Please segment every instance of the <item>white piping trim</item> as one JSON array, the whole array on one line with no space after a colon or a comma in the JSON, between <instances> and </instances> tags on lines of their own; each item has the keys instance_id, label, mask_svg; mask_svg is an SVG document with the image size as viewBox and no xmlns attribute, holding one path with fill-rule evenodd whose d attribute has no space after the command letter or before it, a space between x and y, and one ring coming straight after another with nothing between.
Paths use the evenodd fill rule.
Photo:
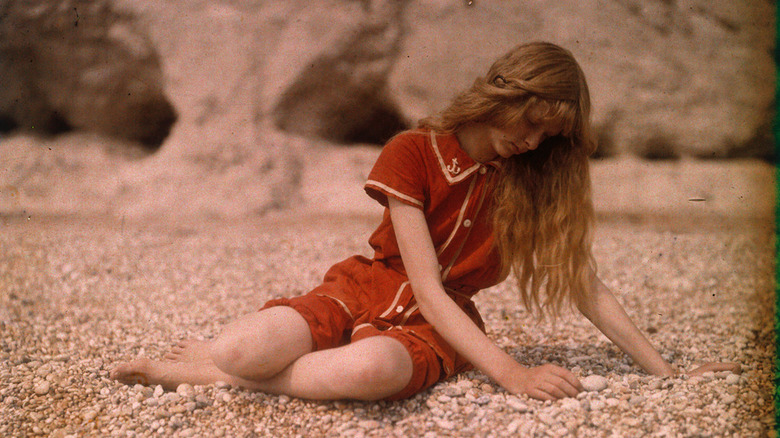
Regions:
<instances>
[{"instance_id":1,"label":"white piping trim","mask_svg":"<svg viewBox=\"0 0 780 438\"><path fill-rule=\"evenodd\" d=\"M410 196L404 194L380 182L373 180L369 180L366 182L366 186L373 186L377 188L388 192L393 195L410 202L423 208L423 203L420 201Z\"/></svg>"},{"instance_id":2,"label":"white piping trim","mask_svg":"<svg viewBox=\"0 0 780 438\"><path fill-rule=\"evenodd\" d=\"M452 267L459 256L473 228L473 227L467 228L467 233L462 239L460 247L456 252L447 267L442 274L442 283L446 280ZM493 174L488 177L488 181L483 184L482 191L479 202L474 212L474 218L476 218L483 204L486 194L488 185Z\"/></svg>"},{"instance_id":3,"label":"white piping trim","mask_svg":"<svg viewBox=\"0 0 780 438\"><path fill-rule=\"evenodd\" d=\"M446 241L442 246L437 252L437 256L440 256L449 245L456 235L459 228L469 201L472 194L474 188L476 184L477 178L474 178L471 183L468 191L464 201L462 205L453 230Z\"/></svg>"},{"instance_id":4,"label":"white piping trim","mask_svg":"<svg viewBox=\"0 0 780 438\"><path fill-rule=\"evenodd\" d=\"M358 325L353 328L351 333L353 335L358 331L365 328L369 327L373 327L373 325L369 323L364 323L359 325Z\"/></svg>"},{"instance_id":5,"label":"white piping trim","mask_svg":"<svg viewBox=\"0 0 780 438\"><path fill-rule=\"evenodd\" d=\"M395 308L399 301L402 294L403 290L409 283L409 281L405 281L405 282L401 284L392 303L385 312L380 315L379 314L379 318L383 318L388 316Z\"/></svg>"},{"instance_id":6,"label":"white piping trim","mask_svg":"<svg viewBox=\"0 0 780 438\"><path fill-rule=\"evenodd\" d=\"M345 303L338 299L324 294L316 294L319 296L326 297L331 299L337 302L349 316L354 322L354 318L355 319L348 307L347 307Z\"/></svg>"},{"instance_id":7,"label":"white piping trim","mask_svg":"<svg viewBox=\"0 0 780 438\"><path fill-rule=\"evenodd\" d=\"M464 171L456 177L452 177L447 167L439 150L438 145L434 131L430 131L431 142L432 146L436 155L442 171L446 178L450 184L464 180L466 178L480 167L480 163L477 163L472 166Z\"/></svg>"},{"instance_id":8,"label":"white piping trim","mask_svg":"<svg viewBox=\"0 0 780 438\"><path fill-rule=\"evenodd\" d=\"M419 308L419 304L414 304L404 315L400 324L402 326L406 323L413 313L414 312Z\"/></svg>"}]
</instances>

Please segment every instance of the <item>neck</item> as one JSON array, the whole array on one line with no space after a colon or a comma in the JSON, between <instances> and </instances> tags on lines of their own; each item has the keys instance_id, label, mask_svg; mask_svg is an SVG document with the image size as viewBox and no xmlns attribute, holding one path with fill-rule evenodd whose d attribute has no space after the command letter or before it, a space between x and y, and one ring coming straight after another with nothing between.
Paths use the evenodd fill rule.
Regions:
<instances>
[{"instance_id":1,"label":"neck","mask_svg":"<svg viewBox=\"0 0 780 438\"><path fill-rule=\"evenodd\" d=\"M489 132L487 125L479 123L469 123L458 129L455 134L463 150L475 161L482 163L489 161L495 158L495 154L492 150L489 137Z\"/></svg>"}]
</instances>

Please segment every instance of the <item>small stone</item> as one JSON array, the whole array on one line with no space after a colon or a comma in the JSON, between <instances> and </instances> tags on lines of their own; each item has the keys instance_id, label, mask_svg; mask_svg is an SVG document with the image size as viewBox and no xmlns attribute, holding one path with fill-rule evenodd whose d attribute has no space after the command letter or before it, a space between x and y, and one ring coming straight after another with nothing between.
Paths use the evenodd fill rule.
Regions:
<instances>
[{"instance_id":1,"label":"small stone","mask_svg":"<svg viewBox=\"0 0 780 438\"><path fill-rule=\"evenodd\" d=\"M461 387L457 386L447 386L444 391L445 395L449 397L459 397L463 395L463 390Z\"/></svg>"},{"instance_id":2,"label":"small stone","mask_svg":"<svg viewBox=\"0 0 780 438\"><path fill-rule=\"evenodd\" d=\"M211 404L211 400L206 396L202 394L200 394L195 397L195 402L196 402L198 406L203 407L210 406Z\"/></svg>"},{"instance_id":3,"label":"small stone","mask_svg":"<svg viewBox=\"0 0 780 438\"><path fill-rule=\"evenodd\" d=\"M284 395L280 395L278 400L279 404L283 405L289 403L291 399L290 398L289 396L282 394Z\"/></svg>"},{"instance_id":4,"label":"small stone","mask_svg":"<svg viewBox=\"0 0 780 438\"><path fill-rule=\"evenodd\" d=\"M702 376L703 380L708 382L709 381L713 380L715 377L715 373L711 371L707 371L707 372L702 373L701 378Z\"/></svg>"},{"instance_id":5,"label":"small stone","mask_svg":"<svg viewBox=\"0 0 780 438\"><path fill-rule=\"evenodd\" d=\"M381 425L378 421L374 420L363 420L358 422L358 427L364 430L372 430L380 427Z\"/></svg>"},{"instance_id":6,"label":"small stone","mask_svg":"<svg viewBox=\"0 0 780 438\"><path fill-rule=\"evenodd\" d=\"M187 383L183 383L177 386L176 393L180 396L184 398L190 399L195 397L195 389L191 384Z\"/></svg>"},{"instance_id":7,"label":"small stone","mask_svg":"<svg viewBox=\"0 0 780 438\"><path fill-rule=\"evenodd\" d=\"M506 405L515 411L519 413L524 413L529 411L529 407L522 401L516 397L509 397L506 401Z\"/></svg>"},{"instance_id":8,"label":"small stone","mask_svg":"<svg viewBox=\"0 0 780 438\"><path fill-rule=\"evenodd\" d=\"M152 395L153 397L158 398L164 393L164 390L162 386L161 385L157 385L154 389Z\"/></svg>"},{"instance_id":9,"label":"small stone","mask_svg":"<svg viewBox=\"0 0 780 438\"><path fill-rule=\"evenodd\" d=\"M451 421L447 420L439 419L440 420L436 420L436 422L437 426L443 429L448 430L453 430L455 427L455 423Z\"/></svg>"},{"instance_id":10,"label":"small stone","mask_svg":"<svg viewBox=\"0 0 780 438\"><path fill-rule=\"evenodd\" d=\"M50 389L50 384L46 381L42 381L34 386L33 390L35 394L40 395L45 395L49 393Z\"/></svg>"},{"instance_id":11,"label":"small stone","mask_svg":"<svg viewBox=\"0 0 780 438\"><path fill-rule=\"evenodd\" d=\"M581 404L574 398L570 398L568 397L561 400L560 401L560 405L563 409L568 410L577 410L582 408Z\"/></svg>"},{"instance_id":12,"label":"small stone","mask_svg":"<svg viewBox=\"0 0 780 438\"><path fill-rule=\"evenodd\" d=\"M581 384L586 391L597 392L605 389L608 385L607 379L601 376L597 375L590 375L581 380Z\"/></svg>"},{"instance_id":13,"label":"small stone","mask_svg":"<svg viewBox=\"0 0 780 438\"><path fill-rule=\"evenodd\" d=\"M636 396L632 396L629 400L629 405L634 406L644 403L646 401L646 397L639 395L634 395Z\"/></svg>"},{"instance_id":14,"label":"small stone","mask_svg":"<svg viewBox=\"0 0 780 438\"><path fill-rule=\"evenodd\" d=\"M734 385L739 383L740 381L740 376L736 374L730 374L725 377L725 382L730 385Z\"/></svg>"},{"instance_id":15,"label":"small stone","mask_svg":"<svg viewBox=\"0 0 780 438\"><path fill-rule=\"evenodd\" d=\"M217 389L228 389L232 386L230 384L224 381L218 381L214 384Z\"/></svg>"},{"instance_id":16,"label":"small stone","mask_svg":"<svg viewBox=\"0 0 780 438\"><path fill-rule=\"evenodd\" d=\"M481 390L486 393L491 394L495 392L495 388L491 385L487 383L483 383L480 387Z\"/></svg>"},{"instance_id":17,"label":"small stone","mask_svg":"<svg viewBox=\"0 0 780 438\"><path fill-rule=\"evenodd\" d=\"M177 393L166 393L168 394L164 394L161 398L162 403L168 403L175 404L181 401L182 397Z\"/></svg>"},{"instance_id":18,"label":"small stone","mask_svg":"<svg viewBox=\"0 0 780 438\"><path fill-rule=\"evenodd\" d=\"M94 410L88 410L83 414L83 418L85 422L90 422L94 420L97 416L98 414L99 413Z\"/></svg>"},{"instance_id":19,"label":"small stone","mask_svg":"<svg viewBox=\"0 0 780 438\"><path fill-rule=\"evenodd\" d=\"M522 423L522 419L517 419L513 421L507 426L507 433L510 435L514 435L518 430Z\"/></svg>"},{"instance_id":20,"label":"small stone","mask_svg":"<svg viewBox=\"0 0 780 438\"><path fill-rule=\"evenodd\" d=\"M662 381L660 380L654 380L650 382L648 386L650 390L657 390L661 389L662 385Z\"/></svg>"},{"instance_id":21,"label":"small stone","mask_svg":"<svg viewBox=\"0 0 780 438\"><path fill-rule=\"evenodd\" d=\"M491 399L489 395L483 395L474 400L475 403L479 405L484 405L489 403Z\"/></svg>"},{"instance_id":22,"label":"small stone","mask_svg":"<svg viewBox=\"0 0 780 438\"><path fill-rule=\"evenodd\" d=\"M730 404L736 401L736 397L734 395L730 394L725 394L727 395L723 395L721 399L724 404Z\"/></svg>"},{"instance_id":23,"label":"small stone","mask_svg":"<svg viewBox=\"0 0 780 438\"><path fill-rule=\"evenodd\" d=\"M184 404L184 408L189 412L193 412L198 407L198 403L194 402L188 402Z\"/></svg>"}]
</instances>

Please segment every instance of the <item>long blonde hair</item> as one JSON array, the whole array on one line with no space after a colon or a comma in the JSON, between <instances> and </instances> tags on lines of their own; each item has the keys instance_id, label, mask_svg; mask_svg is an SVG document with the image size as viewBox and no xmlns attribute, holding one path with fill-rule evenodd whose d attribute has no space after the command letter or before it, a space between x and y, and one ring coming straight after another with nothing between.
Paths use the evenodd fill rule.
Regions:
<instances>
[{"instance_id":1,"label":"long blonde hair","mask_svg":"<svg viewBox=\"0 0 780 438\"><path fill-rule=\"evenodd\" d=\"M513 126L528 115L530 108L545 108L542 119L561 124L561 134L546 140L535 150L518 155L504 161L495 190L492 213L494 232L505 275L511 270L517 279L522 301L526 308L539 315L559 316L564 304L582 305L590 288L590 269L595 267L591 253L592 231L594 216L591 195L588 158L597 148L590 127L590 96L583 72L570 52L552 43L535 42L518 46L495 62L485 77L477 79L469 90L462 93L439 115L421 120L418 126L442 132L455 132L468 123L483 123L502 128Z\"/></svg>"}]
</instances>

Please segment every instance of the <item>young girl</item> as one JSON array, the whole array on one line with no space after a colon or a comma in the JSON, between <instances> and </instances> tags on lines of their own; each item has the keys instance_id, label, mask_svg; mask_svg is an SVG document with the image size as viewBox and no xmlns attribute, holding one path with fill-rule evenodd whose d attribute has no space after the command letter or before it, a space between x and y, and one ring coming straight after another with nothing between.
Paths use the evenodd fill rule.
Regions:
<instances>
[{"instance_id":1,"label":"young girl","mask_svg":"<svg viewBox=\"0 0 780 438\"><path fill-rule=\"evenodd\" d=\"M179 383L206 384L220 381L255 390L310 399L402 399L474 366L510 392L544 400L575 396L583 387L569 370L550 364L529 368L517 362L485 336L483 323L471 299L479 290L497 284L514 272L524 305L535 313L557 316L564 307L574 306L648 373L667 377L676 373L633 324L613 295L594 273L590 247L593 219L587 158L596 148L589 121L590 97L582 70L569 52L548 42L520 45L495 62L484 78L480 78L439 116L422 120L418 129L398 135L385 146L364 187L368 194L386 207L383 220L369 241L375 252L373 259L357 256L338 263L327 272L323 283L305 296L268 301L261 310L229 324L215 341L181 341L161 362L142 358L116 366L111 377L127 383L159 384L174 390ZM691 371L690 375L722 370L739 371L737 364L710 363Z\"/></svg>"}]
</instances>

